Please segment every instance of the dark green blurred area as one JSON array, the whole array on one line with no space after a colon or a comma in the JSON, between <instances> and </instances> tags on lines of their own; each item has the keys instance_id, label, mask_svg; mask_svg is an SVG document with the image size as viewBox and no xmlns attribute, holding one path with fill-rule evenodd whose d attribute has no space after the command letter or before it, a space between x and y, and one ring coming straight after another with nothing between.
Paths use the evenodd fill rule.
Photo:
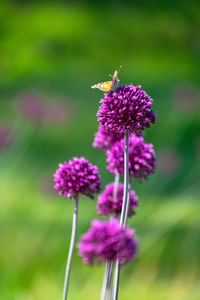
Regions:
<instances>
[{"instance_id":1,"label":"dark green blurred area","mask_svg":"<svg viewBox=\"0 0 200 300\"><path fill-rule=\"evenodd\" d=\"M60 162L66 161L75 156L84 156L93 163L98 165L102 179L102 188L114 178L106 169L105 155L91 146L98 126L96 115L103 92L89 89L91 85L109 79L108 74L122 66L119 77L122 84L140 84L154 100L153 107L158 117L157 123L145 132L146 141L154 144L157 157L157 172L142 184L132 182L141 203L130 223L140 240L140 247L137 261L127 266L122 270L120 286L120 299L127 300L138 299L147 300L200 300L199 279L200 248L199 211L200 181L199 177L200 165L200 107L199 103L200 83L200 6L198 1L136 1L76 1L72 2L56 1L0 1L0 89L1 93L0 126L0 185L1 205L0 214L1 230L0 271L0 300L28 300L61 299L67 252L70 235L73 203L59 197L54 193L52 176ZM69 299L99 299L104 268L84 266L75 253L72 270ZM86 199L80 199L79 235L87 230L92 219L97 217L95 208L96 202Z\"/></svg>"}]
</instances>

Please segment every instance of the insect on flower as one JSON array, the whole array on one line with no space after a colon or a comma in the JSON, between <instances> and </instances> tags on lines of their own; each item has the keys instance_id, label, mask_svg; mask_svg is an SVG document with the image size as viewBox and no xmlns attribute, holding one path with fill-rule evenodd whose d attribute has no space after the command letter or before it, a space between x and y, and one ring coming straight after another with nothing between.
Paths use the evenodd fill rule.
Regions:
<instances>
[{"instance_id":1,"label":"insect on flower","mask_svg":"<svg viewBox=\"0 0 200 300\"><path fill-rule=\"evenodd\" d=\"M104 92L108 92L114 90L119 83L121 81L118 78L118 74L120 69L121 69L121 66L120 68L119 70L115 70L112 81L108 81L99 83L91 86L91 88L97 88Z\"/></svg>"}]
</instances>

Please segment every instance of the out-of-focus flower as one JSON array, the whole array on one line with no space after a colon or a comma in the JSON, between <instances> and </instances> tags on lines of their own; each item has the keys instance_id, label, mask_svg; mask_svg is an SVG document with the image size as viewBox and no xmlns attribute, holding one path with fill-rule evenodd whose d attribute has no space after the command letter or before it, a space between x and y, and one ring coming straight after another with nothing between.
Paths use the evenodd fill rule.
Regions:
<instances>
[{"instance_id":1,"label":"out-of-focus flower","mask_svg":"<svg viewBox=\"0 0 200 300\"><path fill-rule=\"evenodd\" d=\"M22 115L28 119L35 124L40 125L45 125L53 124L62 123L66 122L70 120L73 113L72 107L69 100L67 101L64 99L59 99L48 101L43 98L38 94L35 92L26 92L20 96L20 98L17 103L18 105L18 109Z\"/></svg>"},{"instance_id":2,"label":"out-of-focus flower","mask_svg":"<svg viewBox=\"0 0 200 300\"><path fill-rule=\"evenodd\" d=\"M119 140L123 137L123 133L113 132L115 131L110 131L106 130L104 126L100 125L98 131L95 135L95 138L93 144L94 147L98 147L99 148L103 151L105 151L109 149L113 146L115 142Z\"/></svg>"},{"instance_id":3,"label":"out-of-focus flower","mask_svg":"<svg viewBox=\"0 0 200 300\"><path fill-rule=\"evenodd\" d=\"M115 131L119 133L130 132L137 133L143 131L145 127L149 128L151 123L155 123L156 119L155 111L151 110L152 99L148 97L145 91L141 89L141 86L124 85L113 91L109 93L105 93L105 98L101 100L101 105L97 114L99 123L104 126L106 130Z\"/></svg>"},{"instance_id":4,"label":"out-of-focus flower","mask_svg":"<svg viewBox=\"0 0 200 300\"><path fill-rule=\"evenodd\" d=\"M198 136L195 141L195 151L198 159L200 159L200 136Z\"/></svg>"},{"instance_id":5,"label":"out-of-focus flower","mask_svg":"<svg viewBox=\"0 0 200 300\"><path fill-rule=\"evenodd\" d=\"M175 99L179 109L180 109L185 112L192 112L197 108L198 104L198 91L194 86L187 84L179 86L178 86L174 92L173 97Z\"/></svg>"},{"instance_id":6,"label":"out-of-focus flower","mask_svg":"<svg viewBox=\"0 0 200 300\"><path fill-rule=\"evenodd\" d=\"M111 216L118 217L121 213L122 205L123 201L123 197L124 185L119 183L117 192L117 196L115 200L114 197L114 183L112 183L107 185L104 191L98 198L98 204L97 206L98 214L105 216L104 217ZM134 213L135 215L135 209L137 205L138 207L138 199L136 195L134 190L130 190L130 201L128 217L131 217Z\"/></svg>"},{"instance_id":7,"label":"out-of-focus flower","mask_svg":"<svg viewBox=\"0 0 200 300\"><path fill-rule=\"evenodd\" d=\"M56 99L58 100L50 101L47 104L46 102L46 107L45 112L43 118L43 123L46 124L58 124L67 122L72 118L73 114L73 112L72 105L69 105L69 100L68 102L63 99Z\"/></svg>"},{"instance_id":8,"label":"out-of-focus flower","mask_svg":"<svg viewBox=\"0 0 200 300\"><path fill-rule=\"evenodd\" d=\"M180 155L176 149L174 148L168 148L170 147L162 149L161 149L158 154L158 168L161 174L169 176L171 175L177 171L180 165Z\"/></svg>"},{"instance_id":9,"label":"out-of-focus flower","mask_svg":"<svg viewBox=\"0 0 200 300\"><path fill-rule=\"evenodd\" d=\"M137 248L138 243L134 236L134 231L120 226L120 223L116 220L111 222L105 221L94 220L91 224L89 231L82 236L78 245L79 250L79 254L83 259L84 263L89 264L100 263L106 261L114 261L118 260L121 265L135 259Z\"/></svg>"},{"instance_id":10,"label":"out-of-focus flower","mask_svg":"<svg viewBox=\"0 0 200 300\"><path fill-rule=\"evenodd\" d=\"M59 168L54 175L55 186L54 186L57 191L58 189L59 194L67 197L70 199L75 198L79 193L92 199L94 198L94 193L98 193L100 190L100 185L101 181L99 175L98 168L90 163L83 157L79 158L75 157L68 162L64 162L64 164L59 164Z\"/></svg>"},{"instance_id":11,"label":"out-of-focus flower","mask_svg":"<svg viewBox=\"0 0 200 300\"><path fill-rule=\"evenodd\" d=\"M24 92L20 97L17 103L17 108L21 114L29 120L36 124L41 124L44 115L45 109L45 104L43 100L39 94L35 92Z\"/></svg>"},{"instance_id":12,"label":"out-of-focus flower","mask_svg":"<svg viewBox=\"0 0 200 300\"><path fill-rule=\"evenodd\" d=\"M53 188L53 185L54 181L52 177L47 174L48 175L43 175L43 176L39 178L39 183L38 181L39 188L42 194L44 194L44 196L48 197L49 200L49 197L54 198L58 197L57 191Z\"/></svg>"},{"instance_id":13,"label":"out-of-focus flower","mask_svg":"<svg viewBox=\"0 0 200 300\"><path fill-rule=\"evenodd\" d=\"M149 175L155 171L155 164L156 162L154 149L152 144L146 144L143 137L138 137L131 133L129 140L129 172L130 176L141 179L143 178L147 179ZM107 169L114 174L119 173L122 177L124 174L124 139L122 139L115 143L111 150L108 150L106 153L108 157L107 159L108 165Z\"/></svg>"},{"instance_id":14,"label":"out-of-focus flower","mask_svg":"<svg viewBox=\"0 0 200 300\"><path fill-rule=\"evenodd\" d=\"M0 124L0 151L4 150L5 149L6 149L11 146L14 140L14 132L12 128L9 124Z\"/></svg>"}]
</instances>

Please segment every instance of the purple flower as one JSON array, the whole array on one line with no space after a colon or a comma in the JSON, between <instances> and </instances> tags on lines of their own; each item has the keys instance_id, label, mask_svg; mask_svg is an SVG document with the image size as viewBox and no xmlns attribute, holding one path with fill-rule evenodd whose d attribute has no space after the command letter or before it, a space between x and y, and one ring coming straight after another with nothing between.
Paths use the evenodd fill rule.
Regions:
<instances>
[{"instance_id":1,"label":"purple flower","mask_svg":"<svg viewBox=\"0 0 200 300\"><path fill-rule=\"evenodd\" d=\"M34 92L26 92L21 95L17 103L17 108L22 115L31 121L36 124L41 124L42 122L45 110L45 103L43 100L43 99L38 93Z\"/></svg>"},{"instance_id":2,"label":"purple flower","mask_svg":"<svg viewBox=\"0 0 200 300\"><path fill-rule=\"evenodd\" d=\"M54 180L56 184L55 184L54 188L59 191L59 194L67 197L70 199L75 198L80 192L84 196L86 196L92 199L94 198L93 194L100 192L100 184L101 182L98 171L98 168L90 163L83 157L79 158L75 157L68 162L64 162L64 164L59 164L59 168L54 175Z\"/></svg>"},{"instance_id":3,"label":"purple flower","mask_svg":"<svg viewBox=\"0 0 200 300\"><path fill-rule=\"evenodd\" d=\"M134 231L120 226L120 223L116 220L111 222L105 221L94 220L91 224L89 231L82 236L78 245L79 250L79 254L83 259L84 263L89 264L100 263L106 261L106 260L113 261L119 260L119 263L122 265L130 261L135 259L135 255L137 250L137 239L133 238L134 234Z\"/></svg>"},{"instance_id":4,"label":"purple flower","mask_svg":"<svg viewBox=\"0 0 200 300\"><path fill-rule=\"evenodd\" d=\"M114 200L114 183L112 183L107 185L104 191L98 198L98 204L97 206L98 214L105 216L103 217L111 216L111 215L115 217L119 216L121 213L123 198L124 185L119 183L116 200L115 198ZM137 205L138 207L138 199L136 195L134 190L130 190L130 203L128 216L131 217L135 212L134 210Z\"/></svg>"},{"instance_id":5,"label":"purple flower","mask_svg":"<svg viewBox=\"0 0 200 300\"><path fill-rule=\"evenodd\" d=\"M152 99L148 97L145 91L141 89L141 86L124 85L113 91L109 93L105 93L105 98L101 100L101 105L97 114L98 120L106 129L122 133L129 131L135 133L141 132L146 127L150 128L150 123L155 123L156 119L156 116L153 110L150 109L152 103Z\"/></svg>"},{"instance_id":6,"label":"purple flower","mask_svg":"<svg viewBox=\"0 0 200 300\"><path fill-rule=\"evenodd\" d=\"M196 154L198 161L200 158L200 135L196 137L195 144L195 154Z\"/></svg>"},{"instance_id":7,"label":"purple flower","mask_svg":"<svg viewBox=\"0 0 200 300\"><path fill-rule=\"evenodd\" d=\"M2 123L4 124L0 124L0 151L7 149L7 148L13 144L15 137L15 133L13 129L10 124L6 124Z\"/></svg>"},{"instance_id":8,"label":"purple flower","mask_svg":"<svg viewBox=\"0 0 200 300\"><path fill-rule=\"evenodd\" d=\"M198 105L199 91L194 86L187 84L177 86L173 94L173 97L176 102L177 105L179 110L181 109L184 112L189 113L194 112L197 108L198 110Z\"/></svg>"},{"instance_id":9,"label":"purple flower","mask_svg":"<svg viewBox=\"0 0 200 300\"><path fill-rule=\"evenodd\" d=\"M105 130L107 129L103 128L105 127L100 125L98 131L95 135L95 138L93 144L94 147L98 147L99 148L103 151L110 149L114 144L115 142L119 140L123 137L123 133L119 133L111 131Z\"/></svg>"},{"instance_id":10,"label":"purple flower","mask_svg":"<svg viewBox=\"0 0 200 300\"><path fill-rule=\"evenodd\" d=\"M138 137L131 133L129 140L129 172L130 176L137 178L143 178L147 179L148 176L155 171L155 162L156 162L154 150L152 144L146 144L143 137ZM107 161L109 164L107 168L110 172L119 173L122 177L124 174L124 139L119 140L121 141L116 142L112 149L107 151L106 153L108 157Z\"/></svg>"},{"instance_id":11,"label":"purple flower","mask_svg":"<svg viewBox=\"0 0 200 300\"><path fill-rule=\"evenodd\" d=\"M67 101L63 98L48 101L41 96L35 92L24 92L19 98L17 104L17 108L22 115L36 125L45 125L62 123L66 123L71 119L73 115L73 111L72 106L69 100Z\"/></svg>"},{"instance_id":12,"label":"purple flower","mask_svg":"<svg viewBox=\"0 0 200 300\"><path fill-rule=\"evenodd\" d=\"M158 168L160 172L160 173L166 176L170 176L177 172L181 164L181 159L180 154L177 149L176 149L172 147L167 147L162 149L161 149L158 154Z\"/></svg>"},{"instance_id":13,"label":"purple flower","mask_svg":"<svg viewBox=\"0 0 200 300\"><path fill-rule=\"evenodd\" d=\"M65 123L65 124L71 120L69 119L72 119L74 112L72 106L72 105L68 100L68 102L61 98L62 99L57 99L53 101L46 102L46 107L45 112L43 118L43 124L47 124L45 125L52 124L58 124Z\"/></svg>"}]
</instances>

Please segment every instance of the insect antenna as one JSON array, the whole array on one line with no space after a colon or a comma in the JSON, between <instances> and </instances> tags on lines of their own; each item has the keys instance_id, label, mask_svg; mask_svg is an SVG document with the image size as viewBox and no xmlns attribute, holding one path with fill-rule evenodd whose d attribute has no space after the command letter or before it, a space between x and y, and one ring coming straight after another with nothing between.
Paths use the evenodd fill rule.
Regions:
<instances>
[{"instance_id":1,"label":"insect antenna","mask_svg":"<svg viewBox=\"0 0 200 300\"><path fill-rule=\"evenodd\" d=\"M122 68L121 64L118 71L118 74Z\"/></svg>"}]
</instances>

